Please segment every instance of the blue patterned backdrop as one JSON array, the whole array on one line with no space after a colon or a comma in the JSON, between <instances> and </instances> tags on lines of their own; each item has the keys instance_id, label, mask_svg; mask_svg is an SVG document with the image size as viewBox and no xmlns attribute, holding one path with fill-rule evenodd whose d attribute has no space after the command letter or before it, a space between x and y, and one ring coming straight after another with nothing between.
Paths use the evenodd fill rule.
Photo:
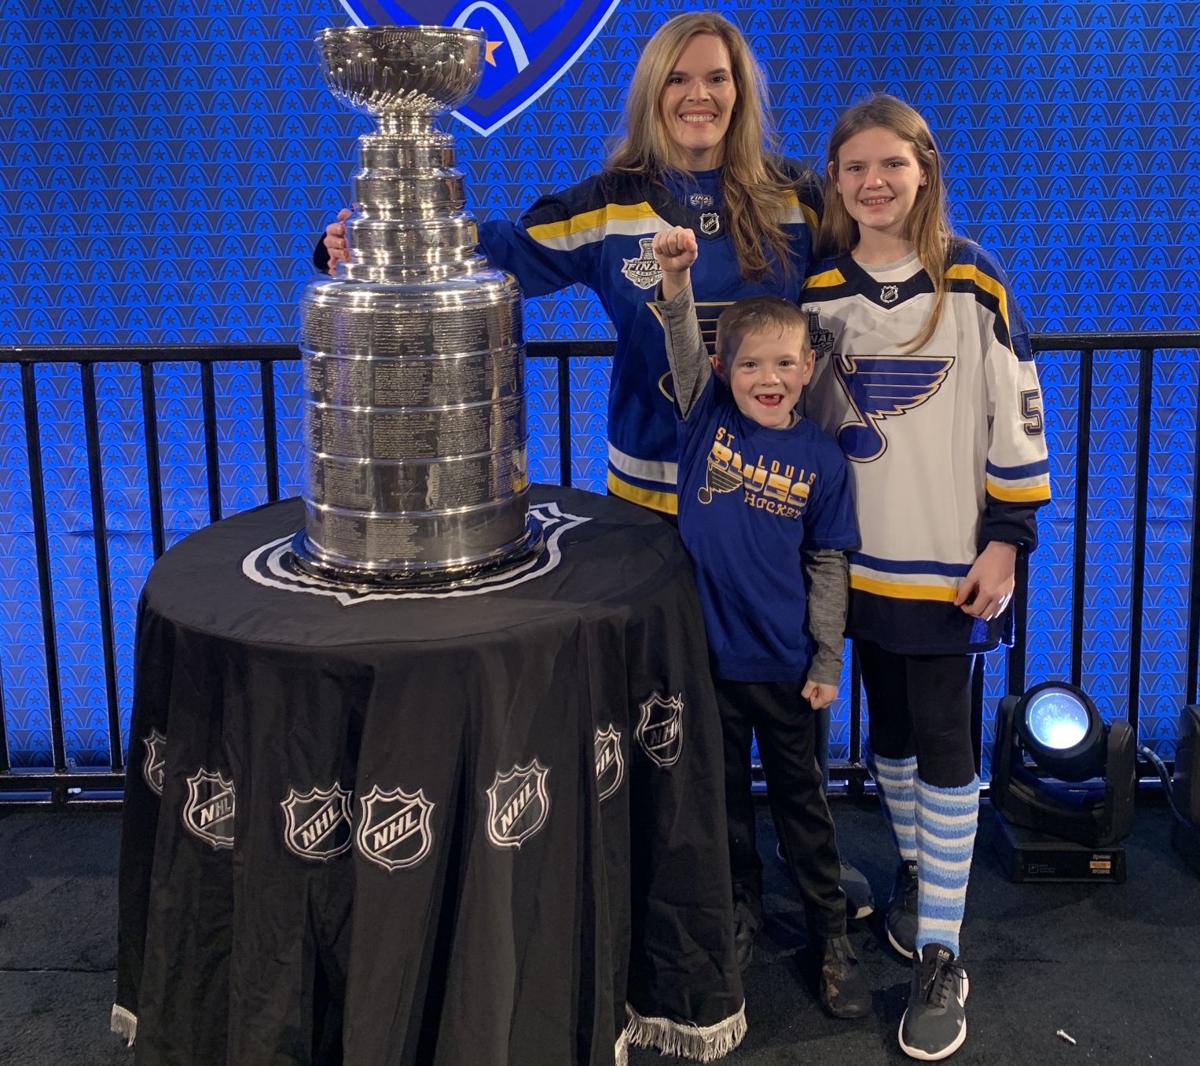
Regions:
<instances>
[{"instance_id":1,"label":"blue patterned backdrop","mask_svg":"<svg viewBox=\"0 0 1200 1066\"><path fill-rule=\"evenodd\" d=\"M206 342L293 342L313 237L349 196L354 140L367 126L321 87L311 39L320 28L349 21L336 0L235 3L5 0L0 59L0 200L10 228L0 260L0 344L47 345ZM815 163L839 108L874 91L894 91L923 109L942 142L956 223L1005 261L1035 331L1197 329L1200 264L1200 4L1008 3L997 0L820 0L795 4L751 2L725 10L747 32L768 73L784 151ZM543 191L578 180L602 161L642 41L682 3L622 0L602 32L556 86L486 139L454 121L477 215L513 214ZM48 496L57 649L70 759L75 766L107 764L104 673L78 370L39 367L36 391ZM1154 382L1141 713L1142 735L1168 756L1184 679L1193 461L1200 387L1195 350L1161 356ZM1084 681L1108 714L1124 714L1128 673L1137 353L1098 354L1092 420ZM19 378L13 365L0 367L0 677L13 765L49 765L47 671L40 615ZM135 597L152 560L137 367L124 364L97 368L120 704L128 719ZM1031 568L1030 679L1068 672L1078 356L1053 353L1042 358L1055 494ZM168 543L208 521L198 365L181 362L158 370L158 411ZM221 507L227 515L264 501L257 364L218 371ZM600 487L607 366L598 361L576 365L572 380L577 485ZM597 303L573 290L528 306L530 338L605 338L611 331ZM276 368L282 493L297 491L301 454L297 365ZM557 480L553 369L534 368L530 426L538 474ZM989 663L988 703L999 694L1003 655ZM835 727L834 758L846 755L845 705Z\"/></svg>"}]
</instances>

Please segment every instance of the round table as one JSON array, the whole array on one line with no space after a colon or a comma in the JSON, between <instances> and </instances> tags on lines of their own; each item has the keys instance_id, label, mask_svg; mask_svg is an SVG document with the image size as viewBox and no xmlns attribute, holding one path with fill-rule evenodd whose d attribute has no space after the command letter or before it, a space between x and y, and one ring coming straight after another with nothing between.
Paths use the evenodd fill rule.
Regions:
<instances>
[{"instance_id":1,"label":"round table","mask_svg":"<svg viewBox=\"0 0 1200 1066\"><path fill-rule=\"evenodd\" d=\"M272 504L208 526L175 546L153 566L141 599L121 863L118 988L113 1027L136 1035L136 1063L247 1066L290 1063L556 1066L621 1063L629 1040L712 1054L736 1043L744 1029L742 989L734 960L718 722L689 562L671 525L622 501L558 487L534 486L530 505L545 527L546 551L522 570L441 594L359 593L315 580L289 566L288 539L304 522L299 499Z\"/></svg>"}]
</instances>

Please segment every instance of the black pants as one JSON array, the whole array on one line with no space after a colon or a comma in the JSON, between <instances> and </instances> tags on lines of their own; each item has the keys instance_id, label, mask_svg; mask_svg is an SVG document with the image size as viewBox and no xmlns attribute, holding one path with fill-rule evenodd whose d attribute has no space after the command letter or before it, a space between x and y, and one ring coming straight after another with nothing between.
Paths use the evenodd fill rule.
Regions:
<instances>
[{"instance_id":1,"label":"black pants","mask_svg":"<svg viewBox=\"0 0 1200 1066\"><path fill-rule=\"evenodd\" d=\"M738 682L716 679L715 684L724 737L726 802L734 900L761 922L762 866L755 841L755 815L751 789L750 755L752 730L758 737L758 748L767 782L770 809L784 855L798 885L805 906L810 935L822 938L844 934L846 927L846 900L839 886L839 861L834 826L823 788L823 777L816 756L816 715L800 694L801 682Z\"/></svg>"},{"instance_id":2,"label":"black pants","mask_svg":"<svg viewBox=\"0 0 1200 1066\"><path fill-rule=\"evenodd\" d=\"M867 697L871 751L890 760L916 756L920 779L935 787L948 788L969 784L976 774L970 719L973 656L964 654L916 656L890 652L869 641L854 641Z\"/></svg>"}]
</instances>

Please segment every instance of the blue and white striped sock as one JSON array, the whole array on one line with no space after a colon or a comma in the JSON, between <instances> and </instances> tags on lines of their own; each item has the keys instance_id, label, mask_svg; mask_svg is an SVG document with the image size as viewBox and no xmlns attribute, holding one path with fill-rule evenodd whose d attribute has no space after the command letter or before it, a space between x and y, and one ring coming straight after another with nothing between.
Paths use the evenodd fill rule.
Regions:
<instances>
[{"instance_id":1,"label":"blue and white striped sock","mask_svg":"<svg viewBox=\"0 0 1200 1066\"><path fill-rule=\"evenodd\" d=\"M917 777L916 782L916 833L918 852L918 928L916 943L918 953L927 943L943 944L957 956L959 952L959 939L978 820L979 779L975 777L968 785L943 789L930 785Z\"/></svg>"},{"instance_id":2,"label":"blue and white striped sock","mask_svg":"<svg viewBox=\"0 0 1200 1066\"><path fill-rule=\"evenodd\" d=\"M901 859L905 861L916 861L918 857L916 830L916 757L896 759L879 756L868 749L866 753L866 761L882 798L884 811L888 819Z\"/></svg>"}]
</instances>

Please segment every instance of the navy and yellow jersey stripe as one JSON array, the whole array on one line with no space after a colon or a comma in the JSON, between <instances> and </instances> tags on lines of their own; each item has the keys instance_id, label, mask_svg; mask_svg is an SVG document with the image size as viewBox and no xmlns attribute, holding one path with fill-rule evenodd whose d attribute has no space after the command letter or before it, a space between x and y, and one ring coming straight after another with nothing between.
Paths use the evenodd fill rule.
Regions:
<instances>
[{"instance_id":1,"label":"navy and yellow jersey stripe","mask_svg":"<svg viewBox=\"0 0 1200 1066\"><path fill-rule=\"evenodd\" d=\"M995 539L1031 548L1036 544L1036 509L1051 497L1041 392L1024 322L1000 265L972 242L958 241L947 259L942 317L932 338L917 351L907 345L926 323L934 302L933 282L914 256L886 267L865 267L846 255L815 264L800 295L818 354L818 366L806 394L806 411L836 438L850 461L863 546L851 563L851 633L903 652L976 651L1003 637L1002 627L982 625L953 604L960 584L983 545Z\"/></svg>"},{"instance_id":2,"label":"navy and yellow jersey stripe","mask_svg":"<svg viewBox=\"0 0 1200 1066\"><path fill-rule=\"evenodd\" d=\"M652 307L659 275L650 246L654 233L678 224L695 229L702 251L692 272L693 290L710 321L705 336L710 339L720 310L738 298L769 293L795 299L808 268L820 204L818 183L797 168L788 169L797 186L783 224L791 239L791 272L785 281L778 274L758 282L741 279L721 206L718 171L689 177L685 188L711 194L720 223L715 232L705 233L700 225L704 211L684 201L666 185L640 175L604 171L579 184L539 199L517 222L491 221L480 225L480 248L492 264L515 274L526 297L541 296L579 283L591 289L599 298L616 332L608 405L608 487L611 492L665 513L675 513L677 447L671 390L663 385L668 372L662 323Z\"/></svg>"}]
</instances>

